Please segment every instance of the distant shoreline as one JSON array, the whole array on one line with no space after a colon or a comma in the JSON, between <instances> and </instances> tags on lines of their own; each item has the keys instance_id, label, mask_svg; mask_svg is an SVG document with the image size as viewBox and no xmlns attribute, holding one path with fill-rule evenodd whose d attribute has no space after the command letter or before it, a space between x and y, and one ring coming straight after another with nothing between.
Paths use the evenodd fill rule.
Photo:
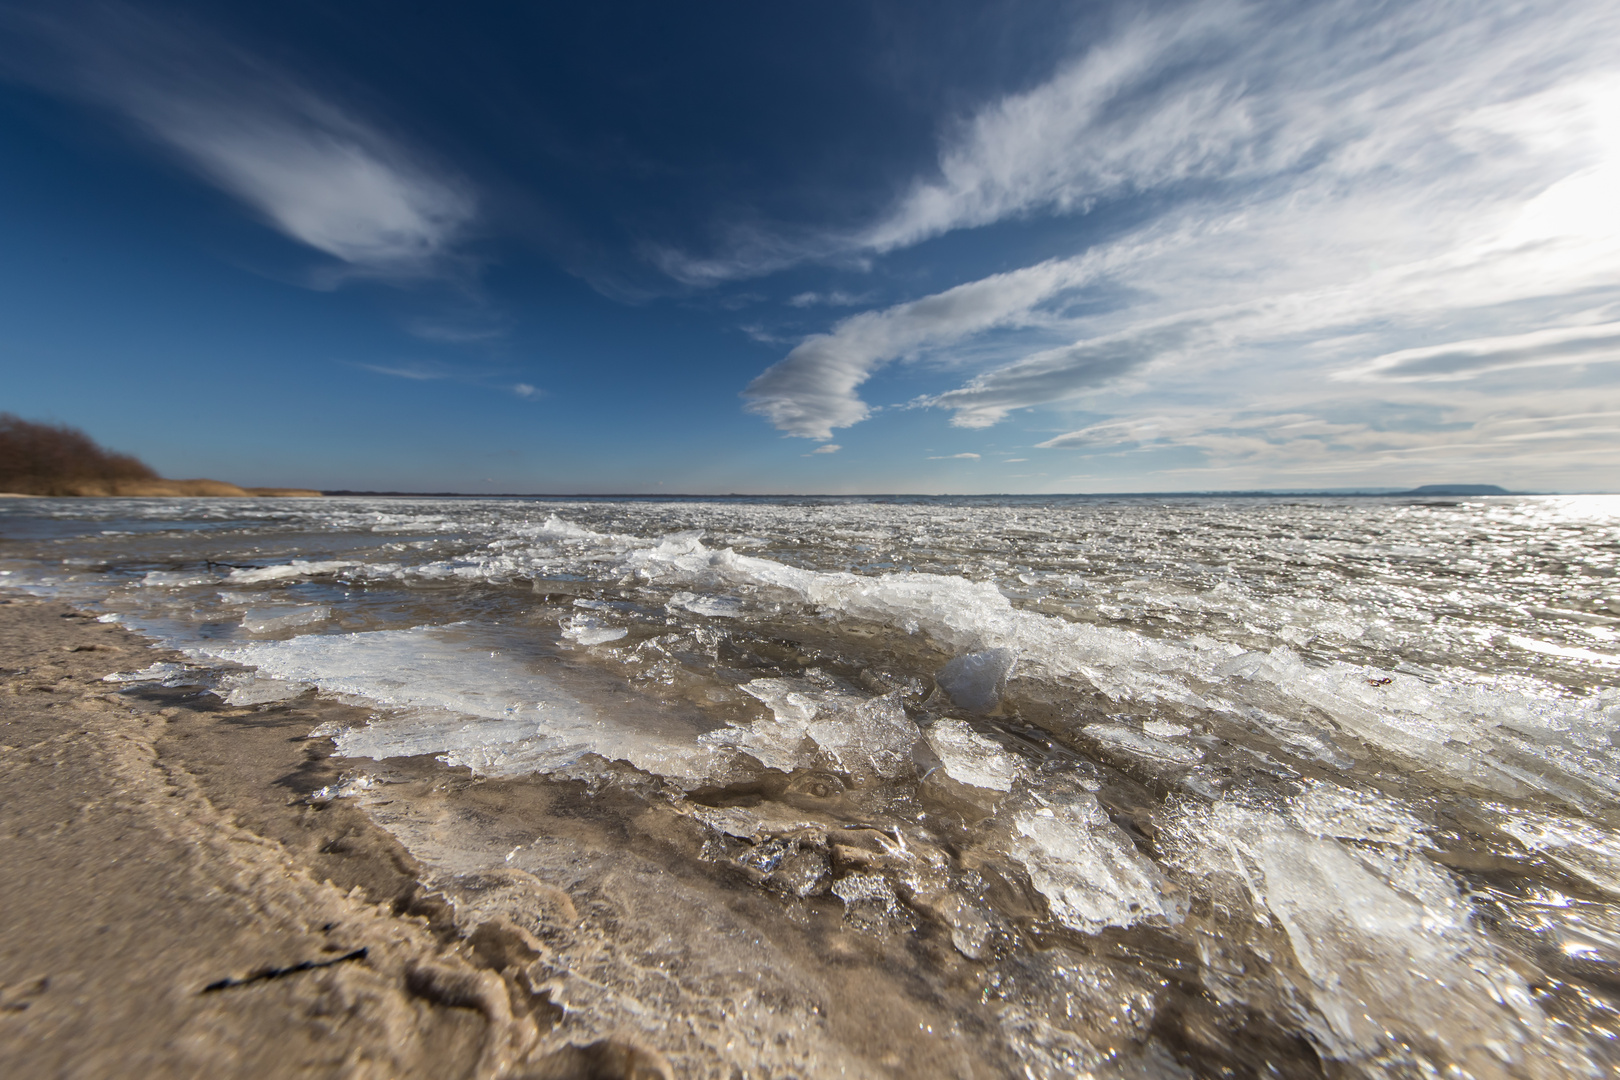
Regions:
<instances>
[{"instance_id":1,"label":"distant shoreline","mask_svg":"<svg viewBox=\"0 0 1620 1080\"><path fill-rule=\"evenodd\" d=\"M111 487L115 490L81 490L63 493L0 492L0 498L60 498L73 499L120 498L322 498L325 493L314 489L271 487L242 487L224 482L200 479L176 481L165 480L86 484L82 487Z\"/></svg>"},{"instance_id":2,"label":"distant shoreline","mask_svg":"<svg viewBox=\"0 0 1620 1080\"><path fill-rule=\"evenodd\" d=\"M1468 498L1472 497L1603 494L1611 492L1566 492L1494 490L1490 491L1443 490L1444 486L1436 485L1415 489L1259 489L1116 492L1020 493L1013 492L960 494L882 493L833 494L829 493L734 493L714 494L646 492L618 493L491 493L445 491L398 491L334 489L321 492L328 497L582 500L638 500L825 499L864 500L1135 498L1253 497L1260 498L1333 497L1380 498L1403 497L1426 498Z\"/></svg>"},{"instance_id":3,"label":"distant shoreline","mask_svg":"<svg viewBox=\"0 0 1620 1080\"><path fill-rule=\"evenodd\" d=\"M368 498L565 501L667 501L780 500L918 502L944 500L1009 500L1032 501L1059 499L1226 498L1280 499L1291 498L1392 498L1439 499L1541 496L1612 495L1616 492L1590 491L1563 491L1457 490L1438 485L1415 489L1261 489L1107 492L933 494L905 493L870 493L848 494L810 493L719 494L644 492L614 493L481 493L477 492L267 488L243 488L211 481L206 484L234 490L151 490L149 485L129 492L58 495L0 492L0 499L31 498L95 499L100 498ZM201 486L201 482L175 481L174 486Z\"/></svg>"}]
</instances>

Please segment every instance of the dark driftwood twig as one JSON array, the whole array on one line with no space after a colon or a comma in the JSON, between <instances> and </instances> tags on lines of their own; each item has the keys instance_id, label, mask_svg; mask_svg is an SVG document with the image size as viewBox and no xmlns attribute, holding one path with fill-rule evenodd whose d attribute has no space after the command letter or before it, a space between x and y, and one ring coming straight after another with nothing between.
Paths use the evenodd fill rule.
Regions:
<instances>
[{"instance_id":1,"label":"dark driftwood twig","mask_svg":"<svg viewBox=\"0 0 1620 1080\"><path fill-rule=\"evenodd\" d=\"M206 985L200 993L208 993L251 984L305 971L328 967L348 961L362 959L367 956L367 949L363 947L342 956L322 961L305 961L286 967L264 969L254 974L241 979L228 977Z\"/></svg>"}]
</instances>

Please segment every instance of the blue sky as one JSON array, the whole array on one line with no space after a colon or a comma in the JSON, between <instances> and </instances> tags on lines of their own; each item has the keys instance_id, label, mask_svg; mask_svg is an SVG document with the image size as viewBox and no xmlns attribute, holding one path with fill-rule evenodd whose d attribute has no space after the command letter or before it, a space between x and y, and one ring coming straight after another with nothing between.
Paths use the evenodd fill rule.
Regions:
<instances>
[{"instance_id":1,"label":"blue sky","mask_svg":"<svg viewBox=\"0 0 1620 1080\"><path fill-rule=\"evenodd\" d=\"M1491 482L1522 488L1612 491L1620 481L1620 7L1611 2L898 3L724 4L75 3L0 3L0 410L73 424L172 475L338 488L536 492L1071 492Z\"/></svg>"}]
</instances>

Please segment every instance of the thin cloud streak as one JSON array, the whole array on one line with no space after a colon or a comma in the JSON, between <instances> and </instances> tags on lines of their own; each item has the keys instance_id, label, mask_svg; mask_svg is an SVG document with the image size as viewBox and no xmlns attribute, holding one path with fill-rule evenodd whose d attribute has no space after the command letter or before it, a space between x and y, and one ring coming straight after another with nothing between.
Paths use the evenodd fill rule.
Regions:
<instances>
[{"instance_id":1,"label":"thin cloud streak","mask_svg":"<svg viewBox=\"0 0 1620 1080\"><path fill-rule=\"evenodd\" d=\"M376 374L416 381L434 381L451 378L453 374L448 370L438 366L421 364L398 366L382 365L367 363L362 363L355 365Z\"/></svg>"},{"instance_id":2,"label":"thin cloud streak","mask_svg":"<svg viewBox=\"0 0 1620 1080\"><path fill-rule=\"evenodd\" d=\"M1551 329L1516 335L1472 340L1404 350L1377 357L1364 366L1333 375L1338 379L1374 379L1424 381L1450 381L1470 379L1487 372L1514 368L1620 362L1620 322L1595 325Z\"/></svg>"},{"instance_id":3,"label":"thin cloud streak","mask_svg":"<svg viewBox=\"0 0 1620 1080\"><path fill-rule=\"evenodd\" d=\"M1524 396L1510 410L1482 395L1463 400L1436 398L1426 410L1404 416L1326 416L1333 403L1277 399L1256 401L1243 410L1185 407L1176 411L1098 422L1037 444L1047 451L1068 451L1092 466L1138 460L1128 472L1181 478L1200 486L1216 475L1246 486L1280 474L1303 482L1331 482L1341 474L1374 474L1394 483L1421 482L1426 470L1457 467L1503 477L1527 466L1525 443L1533 443L1533 470L1544 475L1566 469L1587 469L1620 453L1620 430L1608 419L1620 413L1612 407L1572 414L1548 412L1562 397L1555 391ZM1189 452L1200 464L1154 468L1146 462L1186 462ZM1610 405L1620 403L1620 395L1610 394ZM1299 411L1300 404L1319 412Z\"/></svg>"},{"instance_id":4,"label":"thin cloud streak","mask_svg":"<svg viewBox=\"0 0 1620 1080\"><path fill-rule=\"evenodd\" d=\"M548 396L544 389L527 382L507 382L498 373L487 371L471 371L433 362L415 362L395 365L367 363L358 363L351 365L375 374L416 382L431 382L448 381L484 389L502 391L524 400L537 401Z\"/></svg>"},{"instance_id":5,"label":"thin cloud streak","mask_svg":"<svg viewBox=\"0 0 1620 1080\"><path fill-rule=\"evenodd\" d=\"M1037 353L1018 362L978 376L959 389L920 400L920 404L955 410L952 425L967 428L985 428L1004 420L1011 410L1068 399L1107 383L1172 352L1185 343L1188 335L1184 328L1173 326L1150 332L1085 342Z\"/></svg>"}]
</instances>

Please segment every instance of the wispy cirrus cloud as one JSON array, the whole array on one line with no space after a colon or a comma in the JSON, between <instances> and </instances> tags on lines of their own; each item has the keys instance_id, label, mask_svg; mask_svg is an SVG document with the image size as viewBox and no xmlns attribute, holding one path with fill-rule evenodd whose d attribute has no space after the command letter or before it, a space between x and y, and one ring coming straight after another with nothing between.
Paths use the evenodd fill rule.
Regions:
<instances>
[{"instance_id":1,"label":"wispy cirrus cloud","mask_svg":"<svg viewBox=\"0 0 1620 1080\"><path fill-rule=\"evenodd\" d=\"M1388 353L1355 368L1333 374L1340 380L1451 381L1475 378L1483 373L1515 368L1620 362L1620 322L1553 328L1527 333L1446 343Z\"/></svg>"},{"instance_id":2,"label":"wispy cirrus cloud","mask_svg":"<svg viewBox=\"0 0 1620 1080\"><path fill-rule=\"evenodd\" d=\"M382 278L417 278L444 272L456 259L456 245L476 217L476 200L469 182L297 76L201 30L123 5L67 5L50 14L6 19L21 48L5 57L4 68L15 76L94 104L120 117L200 177L237 199L278 232L338 261L347 273Z\"/></svg>"},{"instance_id":3,"label":"wispy cirrus cloud","mask_svg":"<svg viewBox=\"0 0 1620 1080\"><path fill-rule=\"evenodd\" d=\"M478 318L435 318L415 317L405 320L404 329L413 336L424 340L448 344L475 344L498 340L506 336L509 331L509 323L482 313Z\"/></svg>"},{"instance_id":4,"label":"wispy cirrus cloud","mask_svg":"<svg viewBox=\"0 0 1620 1080\"><path fill-rule=\"evenodd\" d=\"M1220 2L1185 6L1169 13L1127 20L1116 33L1080 55L1034 89L992 101L956 125L943 141L935 176L916 179L887 216L850 237L856 245L881 252L907 246L957 228L979 226L1041 210L1083 211L1110 195L1144 191L1195 178L1259 174L1288 166L1309 144L1309 138L1269 139L1266 129L1286 122L1266 115L1268 99L1256 94L1232 62L1261 40L1266 11L1258 4Z\"/></svg>"},{"instance_id":5,"label":"wispy cirrus cloud","mask_svg":"<svg viewBox=\"0 0 1620 1080\"><path fill-rule=\"evenodd\" d=\"M1203 0L1148 14L1125 6L1113 28L1032 88L996 98L942 125L937 159L901 190L887 211L863 226L817 230L749 221L729 224L717 253L705 257L659 248L655 261L684 282L701 283L766 274L804 260L863 260L955 230L1037 215L1084 213L1118 200L1162 191L1234 197L1271 184L1286 190L1314 177L1371 178L1390 168L1432 167L1458 156L1446 129L1496 108L1511 123L1515 101L1605 65L1602 41L1615 16L1589 0L1553 0L1533 8L1496 0L1461 0L1433 6L1330 0L1310 4L1276 0ZM1475 140L1475 149L1491 149L1489 137Z\"/></svg>"},{"instance_id":6,"label":"wispy cirrus cloud","mask_svg":"<svg viewBox=\"0 0 1620 1080\"><path fill-rule=\"evenodd\" d=\"M539 399L546 396L545 390L527 382L510 382L496 373L465 369L431 361L414 361L397 364L357 363L352 365L375 374L417 382L451 381L483 388L503 391L525 400Z\"/></svg>"},{"instance_id":7,"label":"wispy cirrus cloud","mask_svg":"<svg viewBox=\"0 0 1620 1080\"><path fill-rule=\"evenodd\" d=\"M355 366L376 374L416 381L435 381L451 378L455 372L442 365L427 363L411 363L395 365L366 363L360 363Z\"/></svg>"},{"instance_id":8,"label":"wispy cirrus cloud","mask_svg":"<svg viewBox=\"0 0 1620 1080\"><path fill-rule=\"evenodd\" d=\"M930 345L948 343L994 328L1029 322L1038 305L1096 276L1098 259L1054 260L1008 274L996 275L879 312L865 312L840 322L830 333L811 336L750 383L743 393L749 410L764 416L789 435L828 440L833 429L858 423L870 416L871 408L858 397L857 390L880 366Z\"/></svg>"},{"instance_id":9,"label":"wispy cirrus cloud","mask_svg":"<svg viewBox=\"0 0 1620 1080\"><path fill-rule=\"evenodd\" d=\"M985 104L943 141L938 172L918 179L889 213L849 242L867 250L892 250L950 231L1012 218L1075 213L1157 192L1143 223L1078 255L988 277L909 303L849 317L803 342L747 389L750 406L790 434L820 438L869 416L858 389L876 370L922 352L979 370L958 387L922 395L914 404L952 409L954 425L985 428L1021 409L1094 407L1123 417L1155 415L1154 397L1199 394L1209 409L1287 389L1301 400L1382 408L1377 387L1463 380L1604 362L1616 351L1609 329L1620 294L1611 270L1620 257L1620 183L1620 67L1598 43L1620 29L1620 10L1576 1L1531 8L1481 0L1435 7L1352 3L1199 5L1162 18L1130 18L1039 86ZM924 318L915 313L995 281L997 314L982 318ZM1227 431L1195 445L1203 453L1226 452L1257 435ZM1372 454L1375 441L1299 439L1301 445ZM1072 275L1055 284L1046 268L1061 265Z\"/></svg>"},{"instance_id":10,"label":"wispy cirrus cloud","mask_svg":"<svg viewBox=\"0 0 1620 1080\"><path fill-rule=\"evenodd\" d=\"M1552 389L1524 394L1508 405L1483 393L1460 399L1441 396L1371 409L1293 396L1254 401L1242 408L1181 407L1096 422L1038 443L1040 449L1077 458L1092 466L1136 460L1123 471L1152 474L1195 485L1253 484L1269 476L1288 475L1302 481L1332 485L1347 474L1378 475L1384 483L1419 483L1436 475L1488 477L1510 484L1537 485L1514 477L1588 471L1612 459L1620 448L1619 393L1597 393L1598 407L1576 412L1557 411L1566 395Z\"/></svg>"},{"instance_id":11,"label":"wispy cirrus cloud","mask_svg":"<svg viewBox=\"0 0 1620 1080\"><path fill-rule=\"evenodd\" d=\"M1013 410L1070 399L1173 353L1187 342L1188 332L1184 327L1172 325L1114 337L1091 340L1039 352L1013 363L976 376L961 388L921 399L920 404L954 410L953 425L980 429L1000 422Z\"/></svg>"}]
</instances>

